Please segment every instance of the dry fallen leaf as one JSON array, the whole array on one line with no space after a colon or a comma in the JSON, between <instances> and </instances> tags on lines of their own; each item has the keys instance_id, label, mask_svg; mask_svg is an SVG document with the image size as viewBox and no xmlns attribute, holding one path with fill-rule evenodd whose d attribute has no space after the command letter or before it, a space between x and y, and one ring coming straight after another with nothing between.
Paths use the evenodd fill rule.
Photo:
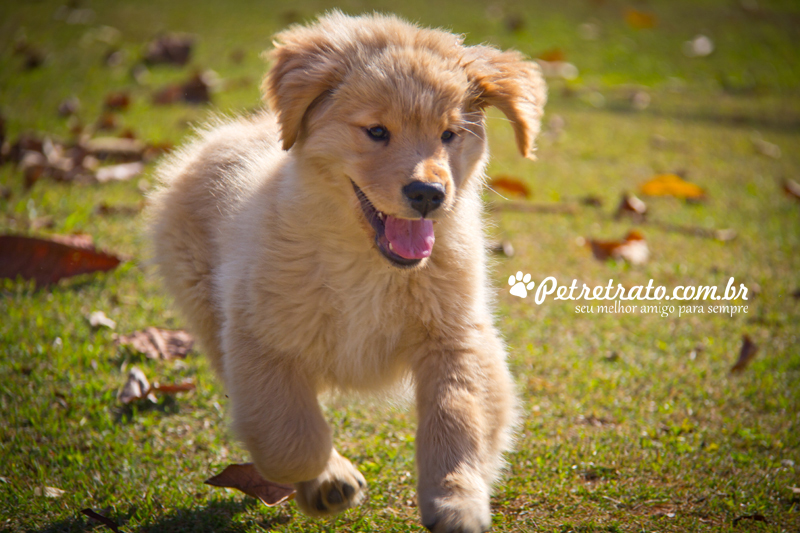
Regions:
<instances>
[{"instance_id":1,"label":"dry fallen leaf","mask_svg":"<svg viewBox=\"0 0 800 533\"><path fill-rule=\"evenodd\" d=\"M647 213L647 206L643 201L634 195L626 193L624 193L618 206L615 216L618 220L624 216L628 216L635 222L641 222L645 220Z\"/></svg>"},{"instance_id":2,"label":"dry fallen leaf","mask_svg":"<svg viewBox=\"0 0 800 533\"><path fill-rule=\"evenodd\" d=\"M145 375L138 367L132 367L129 371L127 380L118 394L118 400L124 404L128 404L134 401L146 398L152 402L156 402L155 396L151 390L150 384Z\"/></svg>"},{"instance_id":3,"label":"dry fallen leaf","mask_svg":"<svg viewBox=\"0 0 800 533\"><path fill-rule=\"evenodd\" d=\"M116 326L116 322L107 317L103 311L95 311L90 314L89 319L90 325L95 328L106 327L113 330Z\"/></svg>"},{"instance_id":4,"label":"dry fallen leaf","mask_svg":"<svg viewBox=\"0 0 800 533\"><path fill-rule=\"evenodd\" d=\"M566 55L562 49L558 48L553 48L546 50L538 55L537 58L548 62L562 62L566 60Z\"/></svg>"},{"instance_id":5,"label":"dry fallen leaf","mask_svg":"<svg viewBox=\"0 0 800 533\"><path fill-rule=\"evenodd\" d=\"M785 179L783 183L783 189L785 193L796 200L800 200L800 183L797 182L791 179Z\"/></svg>"},{"instance_id":6,"label":"dry fallen leaf","mask_svg":"<svg viewBox=\"0 0 800 533\"><path fill-rule=\"evenodd\" d=\"M513 195L529 198L531 194L529 188L522 181L517 178L505 175L500 175L490 180L489 187L500 195L501 191Z\"/></svg>"},{"instance_id":7,"label":"dry fallen leaf","mask_svg":"<svg viewBox=\"0 0 800 533\"><path fill-rule=\"evenodd\" d=\"M153 95L153 103L159 105L164 105L176 103L180 101L192 104L201 104L211 102L211 76L206 73L196 73L187 80L181 84L173 84L162 88Z\"/></svg>"},{"instance_id":8,"label":"dry fallen leaf","mask_svg":"<svg viewBox=\"0 0 800 533\"><path fill-rule=\"evenodd\" d=\"M769 524L769 521L762 515L758 513L754 513L756 514L739 516L732 521L734 526L738 525L741 521L745 520L749 520L761 522Z\"/></svg>"},{"instance_id":9,"label":"dry fallen leaf","mask_svg":"<svg viewBox=\"0 0 800 533\"><path fill-rule=\"evenodd\" d=\"M116 533L120 533L119 527L117 523L110 519L88 508L81 510L81 513L92 519L101 523L109 528Z\"/></svg>"},{"instance_id":10,"label":"dry fallen leaf","mask_svg":"<svg viewBox=\"0 0 800 533\"><path fill-rule=\"evenodd\" d=\"M146 63L151 64L169 64L181 66L185 65L189 61L194 43L194 39L190 36L182 34L170 33L158 37L152 41L147 45L144 57Z\"/></svg>"},{"instance_id":11,"label":"dry fallen leaf","mask_svg":"<svg viewBox=\"0 0 800 533\"><path fill-rule=\"evenodd\" d=\"M629 8L624 11L624 17L627 24L634 29L643 29L652 28L657 25L657 18L654 14L648 13L634 9Z\"/></svg>"},{"instance_id":12,"label":"dry fallen leaf","mask_svg":"<svg viewBox=\"0 0 800 533\"><path fill-rule=\"evenodd\" d=\"M65 494L66 494L66 491L55 487L50 487L47 486L43 487L36 487L34 490L34 496L43 496L49 498L59 498Z\"/></svg>"},{"instance_id":13,"label":"dry fallen leaf","mask_svg":"<svg viewBox=\"0 0 800 533\"><path fill-rule=\"evenodd\" d=\"M737 373L743 371L755 357L759 347L752 341L749 335L745 334L743 337L739 356L737 361L731 369L731 373Z\"/></svg>"},{"instance_id":14,"label":"dry fallen leaf","mask_svg":"<svg viewBox=\"0 0 800 533\"><path fill-rule=\"evenodd\" d=\"M186 381L182 383L170 384L166 384L154 383L151 387L151 391L158 392L164 394L174 394L180 392L186 392L191 391L196 389L196 385L190 381Z\"/></svg>"},{"instance_id":15,"label":"dry fallen leaf","mask_svg":"<svg viewBox=\"0 0 800 533\"><path fill-rule=\"evenodd\" d=\"M149 358L169 360L177 358L184 358L191 351L194 341L190 334L182 330L167 330L153 327L149 327L144 330L136 331L128 335L119 335L116 340L118 345L129 346Z\"/></svg>"},{"instance_id":16,"label":"dry fallen leaf","mask_svg":"<svg viewBox=\"0 0 800 533\"><path fill-rule=\"evenodd\" d=\"M602 241L590 239L586 241L590 247L594 256L599 260L616 259L622 259L632 264L637 265L645 263L649 257L649 249L643 236L638 230L631 230L622 241Z\"/></svg>"},{"instance_id":17,"label":"dry fallen leaf","mask_svg":"<svg viewBox=\"0 0 800 533\"><path fill-rule=\"evenodd\" d=\"M98 251L82 237L83 241L78 243L66 241L70 237L62 237L58 243L55 238L46 239L13 235L0 235L0 278L9 278L14 279L18 276L36 281L37 286L42 286L56 282L63 278L80 274L112 270L121 263L121 259L113 255Z\"/></svg>"},{"instance_id":18,"label":"dry fallen leaf","mask_svg":"<svg viewBox=\"0 0 800 533\"><path fill-rule=\"evenodd\" d=\"M774 159L780 159L782 152L779 146L764 140L758 132L756 132L751 136L751 140L756 151L761 154Z\"/></svg>"},{"instance_id":19,"label":"dry fallen leaf","mask_svg":"<svg viewBox=\"0 0 800 533\"><path fill-rule=\"evenodd\" d=\"M154 403L157 401L154 393L168 394L172 394L194 390L196 387L194 383L190 381L177 384L162 384L156 383L150 384L144 372L137 367L132 367L129 371L127 380L118 394L118 400L124 404L128 404L137 400L146 399Z\"/></svg>"},{"instance_id":20,"label":"dry fallen leaf","mask_svg":"<svg viewBox=\"0 0 800 533\"><path fill-rule=\"evenodd\" d=\"M291 485L267 481L259 474L252 463L232 464L226 467L223 472L205 481L205 484L219 487L236 489L263 502L266 506L275 506L294 498L295 488Z\"/></svg>"},{"instance_id":21,"label":"dry fallen leaf","mask_svg":"<svg viewBox=\"0 0 800 533\"><path fill-rule=\"evenodd\" d=\"M657 175L640 186L640 192L645 195L652 196L671 196L691 200L700 200L705 198L705 191L700 187L692 183L686 181L677 175L668 173Z\"/></svg>"},{"instance_id":22,"label":"dry fallen leaf","mask_svg":"<svg viewBox=\"0 0 800 533\"><path fill-rule=\"evenodd\" d=\"M493 253L505 255L503 256L507 257L513 257L515 253L514 247L510 241L506 239L499 240L489 243L488 247Z\"/></svg>"},{"instance_id":23,"label":"dry fallen leaf","mask_svg":"<svg viewBox=\"0 0 800 533\"><path fill-rule=\"evenodd\" d=\"M121 111L125 110L130 106L131 100L129 93L123 91L118 92L113 92L107 95L104 102L104 107L109 110L114 110Z\"/></svg>"},{"instance_id":24,"label":"dry fallen leaf","mask_svg":"<svg viewBox=\"0 0 800 533\"><path fill-rule=\"evenodd\" d=\"M113 137L98 137L88 140L82 144L82 148L90 155L102 160L110 159L127 162L138 161L142 160L146 145L137 139L133 139Z\"/></svg>"}]
</instances>

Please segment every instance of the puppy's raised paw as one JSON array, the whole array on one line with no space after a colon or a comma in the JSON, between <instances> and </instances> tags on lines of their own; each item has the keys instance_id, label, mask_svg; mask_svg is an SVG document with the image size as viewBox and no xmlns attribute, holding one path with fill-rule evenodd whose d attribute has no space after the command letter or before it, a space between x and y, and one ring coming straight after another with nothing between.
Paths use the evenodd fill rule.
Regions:
<instances>
[{"instance_id":1,"label":"puppy's raised paw","mask_svg":"<svg viewBox=\"0 0 800 533\"><path fill-rule=\"evenodd\" d=\"M331 457L323 473L313 480L294 484L297 490L296 499L298 506L307 514L311 516L324 516L338 513L360 504L366 498L366 482L362 474L355 468L351 462L333 450Z\"/></svg>"}]
</instances>

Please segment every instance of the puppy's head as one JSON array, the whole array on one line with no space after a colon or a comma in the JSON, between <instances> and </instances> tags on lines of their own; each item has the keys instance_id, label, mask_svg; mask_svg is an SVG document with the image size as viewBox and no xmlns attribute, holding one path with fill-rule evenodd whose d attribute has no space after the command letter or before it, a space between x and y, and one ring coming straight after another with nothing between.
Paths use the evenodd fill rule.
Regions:
<instances>
[{"instance_id":1,"label":"puppy's head","mask_svg":"<svg viewBox=\"0 0 800 533\"><path fill-rule=\"evenodd\" d=\"M277 35L272 55L273 65L264 82L265 96L280 120L283 148L302 151L302 156L323 165L349 192L363 225L381 253L395 266L416 266L431 255L435 240L434 221L448 216L468 179L481 170L487 156L483 110L488 106L498 107L511 121L521 155L531 157L546 96L545 86L537 67L515 52L502 52L486 46L464 47L461 37L442 31L419 28L394 17L377 15L350 17L334 11L309 27L294 27Z\"/></svg>"}]
</instances>

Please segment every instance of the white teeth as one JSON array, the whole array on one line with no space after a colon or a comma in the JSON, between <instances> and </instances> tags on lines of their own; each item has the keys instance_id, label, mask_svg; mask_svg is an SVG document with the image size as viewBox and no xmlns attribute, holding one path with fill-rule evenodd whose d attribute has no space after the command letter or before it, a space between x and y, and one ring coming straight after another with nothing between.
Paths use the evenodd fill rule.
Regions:
<instances>
[{"instance_id":1,"label":"white teeth","mask_svg":"<svg viewBox=\"0 0 800 533\"><path fill-rule=\"evenodd\" d=\"M380 220L383 221L385 217L383 213L382 212L378 212L377 215Z\"/></svg>"},{"instance_id":2,"label":"white teeth","mask_svg":"<svg viewBox=\"0 0 800 533\"><path fill-rule=\"evenodd\" d=\"M391 242L389 242L389 246L388 246L390 251L394 252L394 250Z\"/></svg>"}]
</instances>

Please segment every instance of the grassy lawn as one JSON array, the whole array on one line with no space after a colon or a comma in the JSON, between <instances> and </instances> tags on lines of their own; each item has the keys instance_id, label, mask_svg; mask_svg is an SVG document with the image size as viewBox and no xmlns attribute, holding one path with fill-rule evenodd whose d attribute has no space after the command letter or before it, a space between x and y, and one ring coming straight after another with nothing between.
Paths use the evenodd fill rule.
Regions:
<instances>
[{"instance_id":1,"label":"grassy lawn","mask_svg":"<svg viewBox=\"0 0 800 533\"><path fill-rule=\"evenodd\" d=\"M10 144L24 131L69 141L76 122L95 124L109 92L127 91L132 101L108 136L129 130L145 142L178 144L211 114L248 112L259 105L258 85L265 67L259 56L275 31L336 6L351 14L376 9L465 33L467 42L517 48L531 56L561 56L580 71L575 80L552 79L537 163L518 158L508 122L490 113L491 175L509 175L529 186L532 203L573 206L565 213L495 210L487 214L493 238L509 240L516 252L492 257L500 325L522 400L522 418L507 474L493 496L494 531L612 532L671 531L800 531L800 260L800 203L783 192L782 180L800 178L800 5L791 1L502 1L386 2L298 0L288 5L272 1L78 2L83 12L46 0L0 4L0 110ZM30 235L89 233L97 246L129 259L113 272L73 277L41 290L25 280L0 280L0 531L83 531L99 526L79 513L88 507L116 521L124 531L420 531L415 500L414 413L408 402L331 397L326 406L339 450L359 464L371 487L366 504L331 520L309 521L290 504L269 508L242 494L202 484L230 463L249 460L227 428L225 394L204 358L196 352L184 360L154 361L115 344L113 336L150 327L183 327L147 261L139 206L151 181L152 163L132 181L100 184L58 183L44 178L27 188L21 171L10 164L0 165L0 232ZM730 277L749 288L746 314L681 313L676 305L665 313L598 313L596 302L521 299L509 294L508 276L522 270L538 283L552 275L559 283L645 285L724 287ZM677 173L706 190L704 202L641 196L649 210L647 224L613 217L620 197L660 173ZM135 78L131 74L149 40L166 30L192 33L197 40L188 66L152 66ZM208 105L152 105L152 92L208 68L222 80ZM162 383L193 379L196 390L123 407L115 397L133 365ZM635 227L646 237L651 257L643 266L595 259L582 239L619 239ZM760 347L745 371L731 374L745 333ZM685 44L702 34L715 45L710 56L688 57ZM22 42L43 52L43 65L26 71ZM115 330L90 327L88 316L99 309L116 322ZM58 105L71 96L81 101L75 119L60 117ZM722 243L703 232L733 228L737 238ZM122 51L114 67L103 62L110 49ZM576 313L576 305L595 306L595 313ZM61 489L59 497L48 497L45 486ZM97 211L99 204L130 209ZM487 202L505 202L487 191Z\"/></svg>"}]
</instances>

